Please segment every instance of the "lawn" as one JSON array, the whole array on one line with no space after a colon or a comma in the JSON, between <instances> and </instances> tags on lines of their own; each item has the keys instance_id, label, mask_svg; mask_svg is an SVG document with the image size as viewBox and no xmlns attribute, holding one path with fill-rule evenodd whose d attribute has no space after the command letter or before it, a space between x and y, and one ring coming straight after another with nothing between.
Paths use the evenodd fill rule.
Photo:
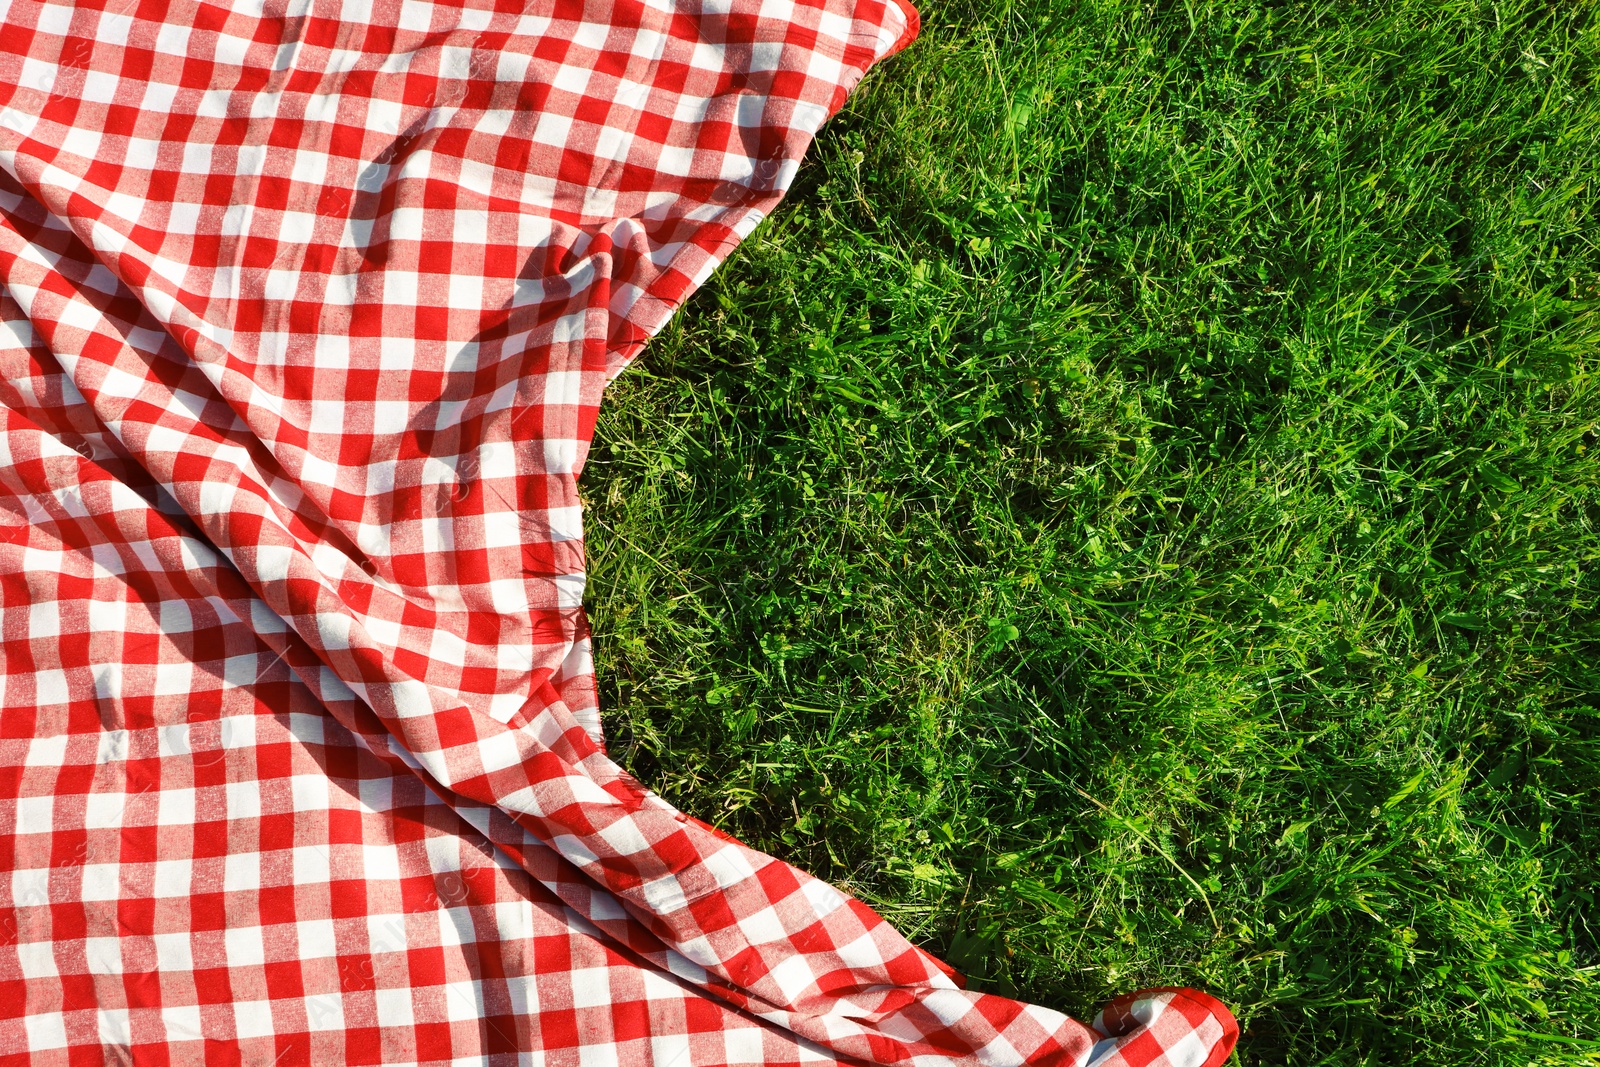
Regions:
<instances>
[{"instance_id":1,"label":"lawn","mask_svg":"<svg viewBox=\"0 0 1600 1067\"><path fill-rule=\"evenodd\" d=\"M814 145L793 193L611 390L584 482L602 696L614 754L681 807L856 893L983 987L1086 1015L1111 994L1150 984L1197 984L1228 1000L1244 1024L1241 1064L1600 1064L1600 9L1587 2L930 2L921 41L872 75Z\"/></svg>"}]
</instances>

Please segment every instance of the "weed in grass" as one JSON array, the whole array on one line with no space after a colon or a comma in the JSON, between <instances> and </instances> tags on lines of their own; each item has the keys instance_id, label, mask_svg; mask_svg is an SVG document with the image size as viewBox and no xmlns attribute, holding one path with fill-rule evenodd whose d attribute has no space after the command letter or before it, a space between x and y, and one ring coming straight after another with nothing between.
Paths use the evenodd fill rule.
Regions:
<instances>
[{"instance_id":1,"label":"weed in grass","mask_svg":"<svg viewBox=\"0 0 1600 1067\"><path fill-rule=\"evenodd\" d=\"M855 892L984 987L1085 1014L1112 994L1145 984L1194 983L1236 1006L1243 1064L1510 1064L1600 1062L1600 888L1600 567L1597 346L1600 341L1600 35L1595 4L1423 0L1192 4L1034 1L926 5L923 38L869 81L814 146L794 192L611 391L585 478L599 666L613 752L678 805Z\"/></svg>"}]
</instances>

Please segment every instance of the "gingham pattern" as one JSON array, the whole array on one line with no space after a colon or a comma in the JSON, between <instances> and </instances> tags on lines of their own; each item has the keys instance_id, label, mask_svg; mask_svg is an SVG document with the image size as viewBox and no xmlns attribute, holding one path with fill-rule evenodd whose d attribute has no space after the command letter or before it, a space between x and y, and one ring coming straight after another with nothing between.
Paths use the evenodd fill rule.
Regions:
<instances>
[{"instance_id":1,"label":"gingham pattern","mask_svg":"<svg viewBox=\"0 0 1600 1067\"><path fill-rule=\"evenodd\" d=\"M1163 987L1125 995L1111 1002L1097 1015L1092 1029L1103 1038L1096 1043L1090 1057L1096 1067L1219 1067L1231 1053L1238 1036L1238 1027L1228 1009L1207 994L1185 988Z\"/></svg>"},{"instance_id":2,"label":"gingham pattern","mask_svg":"<svg viewBox=\"0 0 1600 1067\"><path fill-rule=\"evenodd\" d=\"M582 524L576 487L603 387L783 193L810 138L868 69L915 34L915 13L895 0L542 0L537 4L290 0L230 8L191 0L108 0L80 5L14 0L0 7L0 557L0 1054L35 1063L495 1063L710 1065L754 1063L1202 1064L1231 1022L1211 1012L1151 1060L1052 1010L972 993L860 903L683 815L629 779L603 752L583 612Z\"/></svg>"}]
</instances>

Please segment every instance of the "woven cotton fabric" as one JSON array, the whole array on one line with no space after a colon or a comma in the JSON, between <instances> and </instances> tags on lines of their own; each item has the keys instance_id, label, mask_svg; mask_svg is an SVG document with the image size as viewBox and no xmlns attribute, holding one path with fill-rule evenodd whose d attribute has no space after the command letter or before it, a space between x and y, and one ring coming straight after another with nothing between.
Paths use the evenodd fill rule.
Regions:
<instances>
[{"instance_id":1,"label":"woven cotton fabric","mask_svg":"<svg viewBox=\"0 0 1600 1067\"><path fill-rule=\"evenodd\" d=\"M0 7L0 1058L17 1063L726 1065L731 1064L1216 1064L1234 1041L1227 1011L1198 994L1164 991L1114 1007L1092 1029L1051 1010L974 992L859 902L678 812L604 755L585 618L582 519L577 488L603 389L705 276L779 201L813 135L868 70L916 34L916 12L890 0L551 0L484 3L128 0L68 4L15 0Z\"/></svg>"}]
</instances>

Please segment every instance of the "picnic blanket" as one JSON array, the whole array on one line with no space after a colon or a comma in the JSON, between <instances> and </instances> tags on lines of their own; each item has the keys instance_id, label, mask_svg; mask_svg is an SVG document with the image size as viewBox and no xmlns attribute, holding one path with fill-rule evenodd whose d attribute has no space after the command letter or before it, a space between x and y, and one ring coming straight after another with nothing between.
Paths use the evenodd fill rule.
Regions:
<instances>
[{"instance_id":1,"label":"picnic blanket","mask_svg":"<svg viewBox=\"0 0 1600 1067\"><path fill-rule=\"evenodd\" d=\"M31 1063L723 1065L734 1064L1217 1065L1237 1033L1226 1009L1198 992L1166 989L1123 998L1089 1028L1055 1011L973 991L858 901L675 810L605 755L585 617L582 518L577 487L604 387L784 193L811 138L871 66L913 38L918 16L899 0L99 0L79 3L0 1L0 1058Z\"/></svg>"}]
</instances>

